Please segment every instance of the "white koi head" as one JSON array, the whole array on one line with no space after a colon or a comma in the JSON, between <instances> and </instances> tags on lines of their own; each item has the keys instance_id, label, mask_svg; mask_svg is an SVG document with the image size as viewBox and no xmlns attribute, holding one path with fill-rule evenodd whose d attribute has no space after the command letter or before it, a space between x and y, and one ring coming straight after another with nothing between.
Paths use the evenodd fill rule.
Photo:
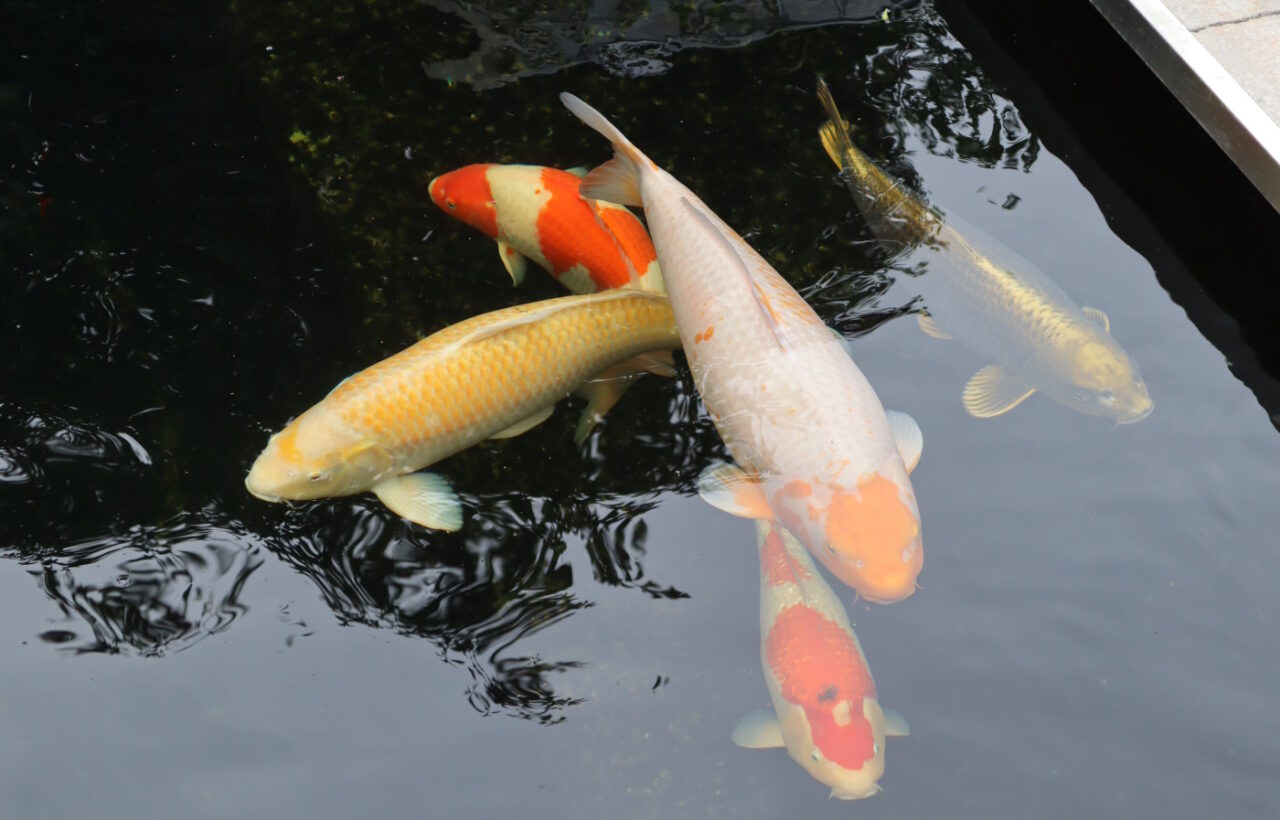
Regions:
<instances>
[{"instance_id":1,"label":"white koi head","mask_svg":"<svg viewBox=\"0 0 1280 820\"><path fill-rule=\"evenodd\" d=\"M853 489L833 486L816 491L806 482L791 482L773 496L774 508L779 518L836 577L868 600L877 603L891 603L905 599L913 593L924 559L919 514L904 470L898 482L877 473L864 476Z\"/></svg>"},{"instance_id":2,"label":"white koi head","mask_svg":"<svg viewBox=\"0 0 1280 820\"><path fill-rule=\"evenodd\" d=\"M286 500L305 500L358 493L367 490L376 482L394 471L395 464L386 449L367 439L356 441L339 429L329 416L308 411L272 437L253 465L245 481L246 487L253 496L271 502Z\"/></svg>"}]
</instances>

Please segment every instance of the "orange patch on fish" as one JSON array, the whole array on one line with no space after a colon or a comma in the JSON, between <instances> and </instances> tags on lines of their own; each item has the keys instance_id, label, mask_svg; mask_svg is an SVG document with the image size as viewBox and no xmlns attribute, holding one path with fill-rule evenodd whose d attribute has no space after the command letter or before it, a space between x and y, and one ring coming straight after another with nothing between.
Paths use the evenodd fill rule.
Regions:
<instances>
[{"instance_id":1,"label":"orange patch on fish","mask_svg":"<svg viewBox=\"0 0 1280 820\"><path fill-rule=\"evenodd\" d=\"M762 571L769 585L776 586L808 580L812 577L806 568L791 558L787 553L783 539L778 529L774 527L767 536L761 555Z\"/></svg>"},{"instance_id":2,"label":"orange patch on fish","mask_svg":"<svg viewBox=\"0 0 1280 820\"><path fill-rule=\"evenodd\" d=\"M837 623L808 606L797 603L778 613L766 640L765 653L769 667L779 682L783 698L803 708L809 724L814 744L824 757L846 769L856 770L875 757L873 728L863 713L863 698L876 696L874 683L853 637Z\"/></svg>"},{"instance_id":3,"label":"orange patch on fish","mask_svg":"<svg viewBox=\"0 0 1280 820\"><path fill-rule=\"evenodd\" d=\"M552 267L552 273L558 277L575 266L581 264L599 290L627 285L630 279L618 241L596 220L596 210L579 195L579 178L566 172L546 167L541 174L541 182L551 197L538 213L537 230L541 251Z\"/></svg>"},{"instance_id":4,"label":"orange patch on fish","mask_svg":"<svg viewBox=\"0 0 1280 820\"><path fill-rule=\"evenodd\" d=\"M915 547L920 531L916 515L902 499L898 485L876 473L860 482L856 492L839 492L835 494L828 509L826 528L827 541L844 559L862 562L854 571L860 579L859 589L874 599L897 600L910 594L923 563L923 551Z\"/></svg>"},{"instance_id":5,"label":"orange patch on fish","mask_svg":"<svg viewBox=\"0 0 1280 820\"><path fill-rule=\"evenodd\" d=\"M789 482L780 490L787 495L798 498L810 497L813 493L813 488L809 482L803 481L797 479Z\"/></svg>"},{"instance_id":6,"label":"orange patch on fish","mask_svg":"<svg viewBox=\"0 0 1280 820\"><path fill-rule=\"evenodd\" d=\"M695 334L695 344L701 343L705 341L709 341L712 337L715 329L714 326L708 326L705 330Z\"/></svg>"},{"instance_id":7,"label":"orange patch on fish","mask_svg":"<svg viewBox=\"0 0 1280 820\"><path fill-rule=\"evenodd\" d=\"M622 252L631 262L638 274L643 275L657 259L656 251L648 233L638 218L627 209L610 203L594 202L597 214L606 227L614 236Z\"/></svg>"}]
</instances>

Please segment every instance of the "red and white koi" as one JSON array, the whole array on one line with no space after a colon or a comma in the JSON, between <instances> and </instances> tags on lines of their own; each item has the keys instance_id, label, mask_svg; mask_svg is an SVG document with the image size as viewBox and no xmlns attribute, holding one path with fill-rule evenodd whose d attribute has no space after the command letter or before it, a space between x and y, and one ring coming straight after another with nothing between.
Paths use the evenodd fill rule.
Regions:
<instances>
[{"instance_id":1,"label":"red and white koi","mask_svg":"<svg viewBox=\"0 0 1280 820\"><path fill-rule=\"evenodd\" d=\"M581 198L578 174L542 166L486 164L472 164L434 178L429 185L430 197L441 210L497 240L500 258L516 285L523 281L529 259L549 272L574 293L589 293L633 284L643 289L663 293L662 277L653 245L641 221L624 206Z\"/></svg>"},{"instance_id":2,"label":"red and white koi","mask_svg":"<svg viewBox=\"0 0 1280 820\"><path fill-rule=\"evenodd\" d=\"M571 94L561 94L562 101L577 116L612 142L615 158L586 175L581 194L644 208L687 359L705 406L740 468L721 464L704 472L698 481L701 495L715 506L740 516L778 520L797 536L838 578L872 601L888 603L912 594L923 560L918 507L908 475L919 459L923 440L916 422L903 413L886 413L876 393L829 328L787 281L689 189L656 165L602 115Z\"/></svg>"},{"instance_id":3,"label":"red and white koi","mask_svg":"<svg viewBox=\"0 0 1280 820\"><path fill-rule=\"evenodd\" d=\"M749 748L785 747L789 755L816 779L831 787L833 798L856 799L877 794L885 765L885 737L910 734L905 720L895 713L881 709L870 669L856 635L842 606L798 541L775 522L759 519L761 662L775 711L756 713L745 718L733 732L734 743Z\"/></svg>"}]
</instances>

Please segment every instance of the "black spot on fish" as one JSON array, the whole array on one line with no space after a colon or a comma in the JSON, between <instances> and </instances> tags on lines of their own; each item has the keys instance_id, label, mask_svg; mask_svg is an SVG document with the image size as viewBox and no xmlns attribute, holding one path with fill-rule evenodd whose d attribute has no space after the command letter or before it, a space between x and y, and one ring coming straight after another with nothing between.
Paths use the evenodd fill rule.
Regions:
<instances>
[{"instance_id":1,"label":"black spot on fish","mask_svg":"<svg viewBox=\"0 0 1280 820\"><path fill-rule=\"evenodd\" d=\"M826 687L819 695L818 698L819 703L825 703L833 701L838 697L839 692L837 687L833 685Z\"/></svg>"}]
</instances>

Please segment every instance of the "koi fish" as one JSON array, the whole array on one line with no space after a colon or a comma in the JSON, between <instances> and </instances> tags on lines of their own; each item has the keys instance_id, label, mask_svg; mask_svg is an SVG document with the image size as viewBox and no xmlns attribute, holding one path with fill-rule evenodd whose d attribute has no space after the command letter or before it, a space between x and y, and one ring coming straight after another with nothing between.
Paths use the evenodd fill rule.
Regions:
<instances>
[{"instance_id":1,"label":"koi fish","mask_svg":"<svg viewBox=\"0 0 1280 820\"><path fill-rule=\"evenodd\" d=\"M797 540L773 521L757 520L761 575L760 580L761 663L775 711L752 713L737 725L732 736L735 743L746 748L785 748L790 756L813 777L831 788L833 798L857 799L878 794L885 765L885 737L909 735L908 723L898 714L881 708L870 669L856 635L841 604Z\"/></svg>"},{"instance_id":2,"label":"koi fish","mask_svg":"<svg viewBox=\"0 0 1280 820\"><path fill-rule=\"evenodd\" d=\"M580 441L616 400L622 382L640 369L674 376L668 352L679 345L667 297L630 288L595 294L570 296L495 311L455 324L344 380L331 393L272 437L251 468L245 482L250 494L267 501L306 500L372 491L391 511L426 527L454 531L461 526L461 503L444 478L419 470L482 441L517 436L549 418L557 401L579 386L590 398L576 434Z\"/></svg>"},{"instance_id":3,"label":"koi fish","mask_svg":"<svg viewBox=\"0 0 1280 820\"><path fill-rule=\"evenodd\" d=\"M583 199L579 194L580 177L575 173L547 167L523 165L472 164L434 178L429 185L430 197L441 210L497 240L499 256L516 286L523 281L530 258L574 293L589 293L633 284L643 289L663 292L662 277L652 243L642 223L628 209L612 203Z\"/></svg>"},{"instance_id":4,"label":"koi fish","mask_svg":"<svg viewBox=\"0 0 1280 820\"><path fill-rule=\"evenodd\" d=\"M572 94L560 94L569 111L612 142L615 158L589 173L580 188L584 196L644 207L686 356L705 407L739 466L713 465L698 478L700 495L714 506L739 516L781 521L841 580L875 602L892 602L911 595L923 562L918 506L908 474L919 459L923 439L915 422L903 413L886 413L874 391L838 339L797 292L769 264L689 189L650 160L602 115Z\"/></svg>"},{"instance_id":5,"label":"koi fish","mask_svg":"<svg viewBox=\"0 0 1280 820\"><path fill-rule=\"evenodd\" d=\"M818 96L830 119L820 129L821 142L876 236L919 248L928 260L928 273L917 279L927 312L917 314L923 332L938 339L955 339L990 362L969 380L962 392L963 406L974 417L987 418L1007 413L1038 390L1064 406L1085 414L1112 417L1122 424L1140 421L1155 408L1135 363L1109 333L1111 321L1100 309L1078 306L1057 284L1030 262L1007 249L975 227L954 216L943 217L886 174L852 143L847 124L840 116L825 82L819 79Z\"/></svg>"}]
</instances>

